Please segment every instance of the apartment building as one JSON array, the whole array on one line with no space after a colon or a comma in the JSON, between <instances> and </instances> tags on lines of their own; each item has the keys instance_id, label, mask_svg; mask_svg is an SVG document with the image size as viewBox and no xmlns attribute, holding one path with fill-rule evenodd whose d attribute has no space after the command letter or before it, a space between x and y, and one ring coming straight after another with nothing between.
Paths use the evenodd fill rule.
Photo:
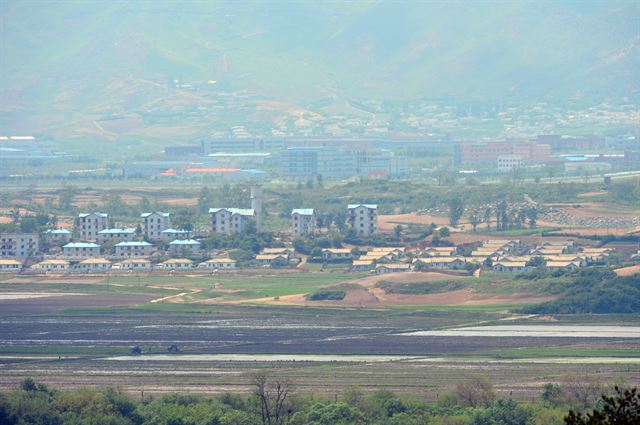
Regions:
<instances>
[{"instance_id":1,"label":"apartment building","mask_svg":"<svg viewBox=\"0 0 640 425\"><path fill-rule=\"evenodd\" d=\"M281 139L269 139L247 138L210 138L201 141L203 155L208 155L219 152L228 153L262 152L267 151L277 151L284 148L284 141Z\"/></svg>"},{"instance_id":2,"label":"apartment building","mask_svg":"<svg viewBox=\"0 0 640 425\"><path fill-rule=\"evenodd\" d=\"M350 204L348 207L349 213L348 222L352 229L354 229L359 236L370 236L376 232L378 224L377 219L377 205L373 204Z\"/></svg>"},{"instance_id":3,"label":"apartment building","mask_svg":"<svg viewBox=\"0 0 640 425\"><path fill-rule=\"evenodd\" d=\"M116 241L114 242L125 241L132 241L135 236L135 228L111 228L99 231L96 238L97 241L102 243L110 241Z\"/></svg>"},{"instance_id":4,"label":"apartment building","mask_svg":"<svg viewBox=\"0 0 640 425\"><path fill-rule=\"evenodd\" d=\"M169 228L162 231L160 238L162 240L169 241L179 239L188 239L190 235L190 231L179 229Z\"/></svg>"},{"instance_id":5,"label":"apartment building","mask_svg":"<svg viewBox=\"0 0 640 425\"><path fill-rule=\"evenodd\" d=\"M49 229L44 232L45 238L51 241L56 242L68 242L72 240L73 235L71 231L67 229Z\"/></svg>"},{"instance_id":6,"label":"apartment building","mask_svg":"<svg viewBox=\"0 0 640 425\"><path fill-rule=\"evenodd\" d=\"M36 255L39 251L39 239L37 234L33 233L0 233L0 258L15 257L21 258Z\"/></svg>"},{"instance_id":7,"label":"apartment building","mask_svg":"<svg viewBox=\"0 0 640 425\"><path fill-rule=\"evenodd\" d=\"M148 239L152 240L163 239L163 231L171 228L171 224L170 213L162 212L152 212L150 213L145 213L141 214L143 235Z\"/></svg>"},{"instance_id":8,"label":"apartment building","mask_svg":"<svg viewBox=\"0 0 640 425\"><path fill-rule=\"evenodd\" d=\"M144 241L124 241L115 245L115 254L117 257L132 258L147 257L151 255L153 246L151 243Z\"/></svg>"},{"instance_id":9,"label":"apartment building","mask_svg":"<svg viewBox=\"0 0 640 425\"><path fill-rule=\"evenodd\" d=\"M68 258L83 258L96 257L100 255L101 245L93 243L76 242L72 242L63 246L63 255Z\"/></svg>"},{"instance_id":10,"label":"apartment building","mask_svg":"<svg viewBox=\"0 0 640 425\"><path fill-rule=\"evenodd\" d=\"M80 237L83 240L88 241L97 240L99 231L109 228L109 218L107 213L93 212L91 213L83 213L78 215L79 222L78 222Z\"/></svg>"},{"instance_id":11,"label":"apartment building","mask_svg":"<svg viewBox=\"0 0 640 425\"><path fill-rule=\"evenodd\" d=\"M198 254L201 248L201 244L198 240L188 239L186 240L175 240L169 243L169 249L173 257L180 256L184 257Z\"/></svg>"},{"instance_id":12,"label":"apartment building","mask_svg":"<svg viewBox=\"0 0 640 425\"><path fill-rule=\"evenodd\" d=\"M226 208L211 208L209 211L210 217L211 229L212 233L225 234L240 233L244 232L249 222L253 222L256 223L257 216L254 209Z\"/></svg>"},{"instance_id":13,"label":"apartment building","mask_svg":"<svg viewBox=\"0 0 640 425\"><path fill-rule=\"evenodd\" d=\"M549 161L551 150L550 146L546 144L538 144L532 141L505 140L485 143L462 142L454 144L454 165L459 166L471 165L476 166L494 167L497 166L499 157L513 156L513 159L517 156L523 165L537 164Z\"/></svg>"},{"instance_id":14,"label":"apartment building","mask_svg":"<svg viewBox=\"0 0 640 425\"><path fill-rule=\"evenodd\" d=\"M315 217L315 213L314 209L293 209L291 213L291 223L293 235L297 237L311 235L315 233L316 222Z\"/></svg>"}]
</instances>

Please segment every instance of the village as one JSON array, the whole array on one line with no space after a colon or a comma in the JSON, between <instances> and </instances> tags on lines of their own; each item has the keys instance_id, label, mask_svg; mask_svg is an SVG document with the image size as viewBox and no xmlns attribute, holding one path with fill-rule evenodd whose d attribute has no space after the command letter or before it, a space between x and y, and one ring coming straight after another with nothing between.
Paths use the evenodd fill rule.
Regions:
<instances>
[{"instance_id":1,"label":"village","mask_svg":"<svg viewBox=\"0 0 640 425\"><path fill-rule=\"evenodd\" d=\"M393 246L377 246L373 244L317 247L309 252L296 248L296 241L320 235L321 230L316 221L316 210L312 208L299 208L291 210L289 231L272 246L265 246L249 259L235 260L227 249L210 249L192 230L173 227L170 212L149 212L141 214L137 227L111 227L109 214L101 212L82 213L78 215L75 228L49 228L40 233L0 233L0 273L33 274L164 272L173 273L182 271L211 273L249 268L293 269L311 263L352 272L389 273L436 271L478 275L483 272L506 273L521 273L541 268L553 272L571 271L582 267L607 264L616 248L585 244L577 245L573 239L557 239L528 243L519 239L482 237L457 245L445 240L442 244L397 244ZM261 232L263 217L262 187L254 184L251 188L251 208L217 207L209 209L209 234L224 237ZM346 231L365 241L380 232L378 224L378 204L347 204ZM439 235L448 236L450 228L434 225ZM636 253L629 260L640 259Z\"/></svg>"}]
</instances>

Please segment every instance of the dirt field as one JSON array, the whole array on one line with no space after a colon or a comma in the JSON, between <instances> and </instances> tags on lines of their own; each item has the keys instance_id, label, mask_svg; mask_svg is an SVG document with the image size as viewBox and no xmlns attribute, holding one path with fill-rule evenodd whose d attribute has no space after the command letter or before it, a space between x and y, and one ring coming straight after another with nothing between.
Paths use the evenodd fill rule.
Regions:
<instances>
[{"instance_id":1,"label":"dirt field","mask_svg":"<svg viewBox=\"0 0 640 425\"><path fill-rule=\"evenodd\" d=\"M514 305L540 303L555 299L555 297L516 293L507 295L497 295L479 294L471 289L463 289L433 294L418 295L412 294L408 295L402 294L386 293L382 288L362 288L348 291L344 299L339 301L309 301L301 294L281 297L277 299L267 298L251 301L274 305L316 306L329 307L358 307L379 308L397 306L417 306L421 305L440 306L467 306Z\"/></svg>"},{"instance_id":2,"label":"dirt field","mask_svg":"<svg viewBox=\"0 0 640 425\"><path fill-rule=\"evenodd\" d=\"M394 227L399 224L404 225L411 224L415 224L427 226L433 223L440 225L445 225L449 223L448 218L443 216L421 215L414 213L410 213L406 214L384 215L378 215L378 224L381 231L393 231Z\"/></svg>"},{"instance_id":3,"label":"dirt field","mask_svg":"<svg viewBox=\"0 0 640 425\"><path fill-rule=\"evenodd\" d=\"M635 274L640 274L640 265L633 265L635 266L630 266L617 269L614 270L617 275L622 276L631 276Z\"/></svg>"},{"instance_id":4,"label":"dirt field","mask_svg":"<svg viewBox=\"0 0 640 425\"><path fill-rule=\"evenodd\" d=\"M39 381L61 388L116 386L135 395L177 392L219 393L251 391L251 379L256 372L265 371L274 377L285 376L291 379L297 391L335 393L356 385L369 392L383 389L416 393L430 401L471 374L489 375L497 391L518 400L532 400L546 382L556 382L570 374L609 383L624 377L625 383L640 383L640 365L637 360L638 338L584 338L477 336L410 336L408 332L459 329L512 316L492 313L404 311L397 312L349 309L332 310L268 307L217 306L206 312L170 313L150 310L134 313L118 310L106 315L105 310L44 314L26 307L16 312L0 308L0 388L14 388L25 376L37 376ZM140 346L146 354L130 357L131 346ZM167 347L173 343L179 346L180 354L168 354ZM591 350L591 355L580 354L584 349ZM526 356L509 357L524 351ZM597 322L607 322L601 316Z\"/></svg>"}]
</instances>

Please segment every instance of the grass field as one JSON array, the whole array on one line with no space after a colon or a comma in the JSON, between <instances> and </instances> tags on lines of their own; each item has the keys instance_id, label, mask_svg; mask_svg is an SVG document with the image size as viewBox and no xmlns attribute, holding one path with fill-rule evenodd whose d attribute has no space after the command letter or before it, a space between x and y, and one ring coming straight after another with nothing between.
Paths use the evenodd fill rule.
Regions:
<instances>
[{"instance_id":1,"label":"grass field","mask_svg":"<svg viewBox=\"0 0 640 425\"><path fill-rule=\"evenodd\" d=\"M527 281L488 272L479 277L442 275L437 273L404 273L378 276L362 273L344 273L342 267L321 271L313 267L300 271L255 270L211 275L198 274L103 276L2 276L0 283L0 388L11 388L28 375L60 388L91 386L115 386L132 393L142 390L150 394L187 391L209 393L251 391L251 376L258 371L289 378L300 391L336 393L357 385L369 391L384 389L421 394L430 400L472 374L489 375L499 391L520 400L532 400L546 382L558 382L568 375L608 382L620 381L640 384L640 339L464 336L431 336L412 336L413 332L450 330L461 327L515 325L640 326L640 318L630 315L524 315L512 312L526 305L521 297L511 298L514 294L545 295L562 289L562 279ZM312 303L305 305L273 304L274 298L301 297L322 287L338 287L371 294L381 290L380 279L391 285L401 285L407 293L386 303L363 305ZM19 292L63 293L68 295L20 300L1 299L1 295ZM144 361L129 357L133 346L142 348ZM458 291L464 291L474 303L454 299ZM443 297L438 303L420 302L430 296ZM363 354L379 356L375 362L364 362ZM181 353L169 354L167 348L175 343ZM447 281L456 281L456 291L447 291ZM411 294L412 284L427 295ZM316 361L302 361L310 356L319 356ZM417 359L410 361L391 360L409 357ZM269 360L284 357L297 361Z\"/></svg>"}]
</instances>

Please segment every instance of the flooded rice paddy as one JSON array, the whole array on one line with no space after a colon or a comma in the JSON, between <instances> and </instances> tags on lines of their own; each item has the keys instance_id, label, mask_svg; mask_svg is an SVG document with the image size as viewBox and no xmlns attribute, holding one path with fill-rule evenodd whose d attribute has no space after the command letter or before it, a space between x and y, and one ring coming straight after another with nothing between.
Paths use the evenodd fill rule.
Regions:
<instances>
[{"instance_id":1,"label":"flooded rice paddy","mask_svg":"<svg viewBox=\"0 0 640 425\"><path fill-rule=\"evenodd\" d=\"M533 337L538 338L542 337L551 338L640 338L640 326L634 326L565 325L564 325L502 325L498 326L476 326L439 330L416 331L401 334L405 336L426 336L449 337Z\"/></svg>"}]
</instances>

